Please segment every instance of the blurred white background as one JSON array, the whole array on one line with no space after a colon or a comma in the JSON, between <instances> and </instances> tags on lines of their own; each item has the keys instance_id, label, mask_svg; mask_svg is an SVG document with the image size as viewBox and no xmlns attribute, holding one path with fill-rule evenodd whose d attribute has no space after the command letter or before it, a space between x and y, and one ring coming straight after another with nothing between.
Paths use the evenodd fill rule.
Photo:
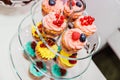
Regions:
<instances>
[{"instance_id":1,"label":"blurred white background","mask_svg":"<svg viewBox=\"0 0 120 80\"><path fill-rule=\"evenodd\" d=\"M0 33L1 31L0 38L1 36L0 41L0 45L1 43L0 48L0 80L14 80L15 78L13 74L12 75L11 67L9 65L9 57L8 53L9 53L8 49L10 40L14 34L15 32L13 31L17 31L18 26L23 17L24 16L28 13L30 9L30 5L20 8L9 8L1 6L0 7ZM116 30L119 25L120 27L120 4L115 0L86 0L87 4L87 11L88 13L96 18L96 25L102 41L101 46L102 47L104 46L106 42L108 37ZM9 73L9 77L7 72L11 73L10 75ZM16 20L17 17L17 22ZM11 29L12 27L12 31ZM6 66L6 70L5 68ZM99 78L98 80L100 80Z\"/></svg>"},{"instance_id":2,"label":"blurred white background","mask_svg":"<svg viewBox=\"0 0 120 80\"><path fill-rule=\"evenodd\" d=\"M87 4L87 9L88 13L96 18L96 25L98 29L98 31L101 37L102 43L101 42L101 47L103 47L107 41L107 38L111 36L110 35L118 28L119 25L120 27L120 2L117 1L120 1L120 0L86 0Z\"/></svg>"}]
</instances>

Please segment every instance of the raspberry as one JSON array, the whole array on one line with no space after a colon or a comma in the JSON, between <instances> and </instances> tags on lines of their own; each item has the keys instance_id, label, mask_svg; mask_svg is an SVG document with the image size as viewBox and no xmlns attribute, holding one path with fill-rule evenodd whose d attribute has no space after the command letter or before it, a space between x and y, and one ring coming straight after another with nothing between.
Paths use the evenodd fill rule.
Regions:
<instances>
[{"instance_id":1,"label":"raspberry","mask_svg":"<svg viewBox=\"0 0 120 80\"><path fill-rule=\"evenodd\" d=\"M63 24L64 21L62 20L58 20L58 24Z\"/></svg>"},{"instance_id":2,"label":"raspberry","mask_svg":"<svg viewBox=\"0 0 120 80\"><path fill-rule=\"evenodd\" d=\"M95 18L92 17L92 20L95 21Z\"/></svg>"},{"instance_id":3,"label":"raspberry","mask_svg":"<svg viewBox=\"0 0 120 80\"><path fill-rule=\"evenodd\" d=\"M88 19L92 19L92 17L90 16L88 16Z\"/></svg>"},{"instance_id":4,"label":"raspberry","mask_svg":"<svg viewBox=\"0 0 120 80\"><path fill-rule=\"evenodd\" d=\"M89 25L92 25L92 22L89 22Z\"/></svg>"},{"instance_id":5,"label":"raspberry","mask_svg":"<svg viewBox=\"0 0 120 80\"><path fill-rule=\"evenodd\" d=\"M84 24L85 23L81 22L81 25L84 26Z\"/></svg>"},{"instance_id":6,"label":"raspberry","mask_svg":"<svg viewBox=\"0 0 120 80\"><path fill-rule=\"evenodd\" d=\"M53 21L53 24L56 25L57 25L57 21Z\"/></svg>"},{"instance_id":7,"label":"raspberry","mask_svg":"<svg viewBox=\"0 0 120 80\"><path fill-rule=\"evenodd\" d=\"M57 24L58 27L62 26L60 25L62 24Z\"/></svg>"},{"instance_id":8,"label":"raspberry","mask_svg":"<svg viewBox=\"0 0 120 80\"><path fill-rule=\"evenodd\" d=\"M87 26L90 24L87 22L85 22L84 25Z\"/></svg>"},{"instance_id":9,"label":"raspberry","mask_svg":"<svg viewBox=\"0 0 120 80\"><path fill-rule=\"evenodd\" d=\"M72 0L72 6L76 5L75 4L74 0L73 2Z\"/></svg>"},{"instance_id":10,"label":"raspberry","mask_svg":"<svg viewBox=\"0 0 120 80\"><path fill-rule=\"evenodd\" d=\"M88 16L84 16L84 20L87 20L88 18Z\"/></svg>"},{"instance_id":11,"label":"raspberry","mask_svg":"<svg viewBox=\"0 0 120 80\"><path fill-rule=\"evenodd\" d=\"M83 22L85 20L82 18L80 18L80 21Z\"/></svg>"},{"instance_id":12,"label":"raspberry","mask_svg":"<svg viewBox=\"0 0 120 80\"><path fill-rule=\"evenodd\" d=\"M80 33L78 32L73 32L72 35L72 39L75 41L79 39L80 35Z\"/></svg>"},{"instance_id":13,"label":"raspberry","mask_svg":"<svg viewBox=\"0 0 120 80\"><path fill-rule=\"evenodd\" d=\"M66 18L63 16L61 16L60 19L63 20Z\"/></svg>"},{"instance_id":14,"label":"raspberry","mask_svg":"<svg viewBox=\"0 0 120 80\"><path fill-rule=\"evenodd\" d=\"M56 18L58 19L60 15L59 14L55 14Z\"/></svg>"},{"instance_id":15,"label":"raspberry","mask_svg":"<svg viewBox=\"0 0 120 80\"><path fill-rule=\"evenodd\" d=\"M84 26L92 25L92 24L94 21L96 19L90 16L84 16L84 17L80 19L82 27L83 26L86 25Z\"/></svg>"}]
</instances>

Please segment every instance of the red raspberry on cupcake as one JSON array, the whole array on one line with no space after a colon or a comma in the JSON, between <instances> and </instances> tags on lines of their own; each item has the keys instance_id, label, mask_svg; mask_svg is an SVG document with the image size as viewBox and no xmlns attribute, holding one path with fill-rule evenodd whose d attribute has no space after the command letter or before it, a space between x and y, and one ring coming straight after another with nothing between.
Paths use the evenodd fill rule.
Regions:
<instances>
[{"instance_id":1,"label":"red raspberry on cupcake","mask_svg":"<svg viewBox=\"0 0 120 80\"><path fill-rule=\"evenodd\" d=\"M74 27L77 28L79 28L82 32L83 30L83 32L86 36L90 36L96 32L96 27L94 23L95 20L96 19L91 16L80 16L74 23Z\"/></svg>"},{"instance_id":2,"label":"red raspberry on cupcake","mask_svg":"<svg viewBox=\"0 0 120 80\"><path fill-rule=\"evenodd\" d=\"M53 38L60 35L64 30L65 29L67 25L66 20L64 17L64 15L53 12L50 13L44 17L42 21L43 23L43 28L45 35L45 36Z\"/></svg>"}]
</instances>

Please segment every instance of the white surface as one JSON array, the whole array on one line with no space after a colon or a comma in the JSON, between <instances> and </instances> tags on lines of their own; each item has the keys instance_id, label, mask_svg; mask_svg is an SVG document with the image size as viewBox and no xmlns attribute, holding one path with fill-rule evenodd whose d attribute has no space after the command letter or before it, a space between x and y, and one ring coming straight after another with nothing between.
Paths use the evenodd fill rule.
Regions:
<instances>
[{"instance_id":1,"label":"white surface","mask_svg":"<svg viewBox=\"0 0 120 80\"><path fill-rule=\"evenodd\" d=\"M18 8L19 9L13 9L15 8L10 9L0 6L0 80L16 80L16 79L12 70L11 69L9 57L9 44L10 40L14 34L15 33L17 32L17 29L20 22L24 17L29 10L29 7L25 7L27 8L23 10ZM82 79L85 80L106 80L105 78L100 71L93 62L92 62L87 72L85 72L87 73L83 75Z\"/></svg>"},{"instance_id":2,"label":"white surface","mask_svg":"<svg viewBox=\"0 0 120 80\"><path fill-rule=\"evenodd\" d=\"M83 75L82 80L107 80L100 71L93 61L92 61L88 69Z\"/></svg>"},{"instance_id":3,"label":"white surface","mask_svg":"<svg viewBox=\"0 0 120 80\"><path fill-rule=\"evenodd\" d=\"M112 33L108 39L108 43L113 50L116 54L119 59L120 59L120 31L117 30L113 33Z\"/></svg>"},{"instance_id":4,"label":"white surface","mask_svg":"<svg viewBox=\"0 0 120 80\"><path fill-rule=\"evenodd\" d=\"M116 30L119 25L120 27L120 0L85 0L87 3L87 11L89 14L94 16L96 20L95 21L96 25L98 29L98 31L101 37L102 43L101 42L101 47L104 46L107 41L107 39L111 34L112 33Z\"/></svg>"}]
</instances>

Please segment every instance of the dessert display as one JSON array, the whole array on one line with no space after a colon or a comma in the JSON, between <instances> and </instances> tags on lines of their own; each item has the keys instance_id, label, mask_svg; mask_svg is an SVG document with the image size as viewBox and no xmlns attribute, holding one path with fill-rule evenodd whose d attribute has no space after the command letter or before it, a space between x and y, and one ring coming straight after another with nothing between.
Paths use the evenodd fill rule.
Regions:
<instances>
[{"instance_id":1,"label":"dessert display","mask_svg":"<svg viewBox=\"0 0 120 80\"><path fill-rule=\"evenodd\" d=\"M95 19L93 17L83 14L86 7L85 1L81 0L40 0L33 5L32 8L30 17L32 17L32 19L27 17L23 19L23 20L20 24L18 31L18 39L20 43L20 45L23 49L25 53L27 58L31 64L29 67L29 75L32 80L67 80L71 79L80 80L78 79L74 79L76 78L84 73L87 69L90 63L92 55L93 55L97 48L99 44L99 42L98 38L96 34L96 27L94 23ZM50 79L42 79L46 77ZM15 50L19 50L16 47L15 48ZM10 45L13 46L15 45Z\"/></svg>"},{"instance_id":2,"label":"dessert display","mask_svg":"<svg viewBox=\"0 0 120 80\"><path fill-rule=\"evenodd\" d=\"M81 16L75 21L74 26L74 27L78 28L82 31L85 32L83 33L87 35L85 36L90 36L94 34L96 31L96 27L94 23L93 23L95 20L96 19L90 16Z\"/></svg>"},{"instance_id":3,"label":"dessert display","mask_svg":"<svg viewBox=\"0 0 120 80\"><path fill-rule=\"evenodd\" d=\"M37 69L36 69L35 65L36 63L37 68L38 68L42 71L46 73L47 72L46 65L44 62L40 61L36 61L35 64L32 63L30 66L29 71L29 76L34 80L40 80L44 75Z\"/></svg>"}]
</instances>

